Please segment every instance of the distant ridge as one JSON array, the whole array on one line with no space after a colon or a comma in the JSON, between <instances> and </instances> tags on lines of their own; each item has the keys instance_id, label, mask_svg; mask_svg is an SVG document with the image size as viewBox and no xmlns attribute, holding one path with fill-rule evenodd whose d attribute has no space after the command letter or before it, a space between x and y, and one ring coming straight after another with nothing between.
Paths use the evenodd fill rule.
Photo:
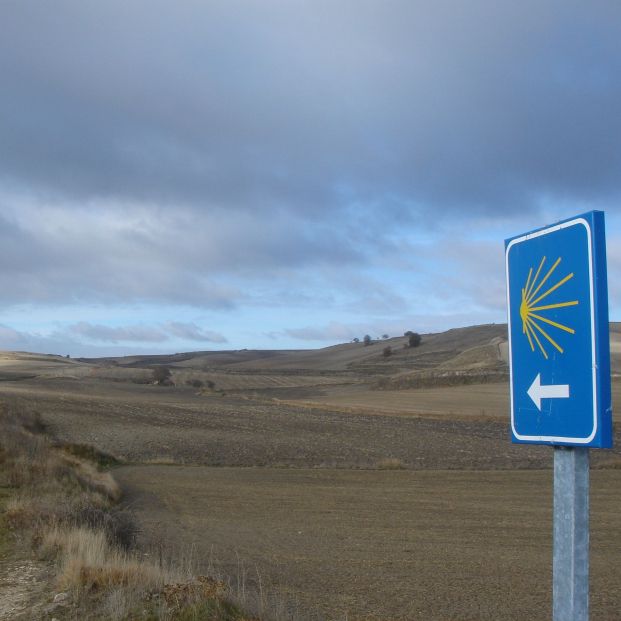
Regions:
<instances>
[{"instance_id":1,"label":"distant ridge","mask_svg":"<svg viewBox=\"0 0 621 621\"><path fill-rule=\"evenodd\" d=\"M408 337L402 336L374 341L366 347L363 343L345 343L318 349L304 350L236 350L184 352L167 355L148 355L94 358L78 358L80 362L129 368L148 368L159 365L164 365L179 369L224 370L231 372L293 372L297 370L330 371L389 374L415 369L427 369L446 364L464 352L473 348L489 346L492 341L501 342L506 340L507 324L487 324L462 328L458 328L439 333L422 334L422 344L415 348L407 347ZM391 347L391 356L385 357L382 351L387 347Z\"/></svg>"},{"instance_id":2,"label":"distant ridge","mask_svg":"<svg viewBox=\"0 0 621 621\"><path fill-rule=\"evenodd\" d=\"M422 334L422 344L415 348L407 347L407 337L402 336L373 341L368 347L361 343L345 343L317 349L295 350L229 350L184 352L167 355L140 355L119 357L81 358L76 360L89 364L141 369L162 365L177 369L211 371L246 374L271 372L284 374L311 371L318 373L334 372L379 375L398 375L411 372L434 371L448 373L452 371L506 371L507 324L483 324L474 326L450 329L443 332ZM612 322L610 326L612 363L613 373L621 373L621 323ZM391 347L391 354L386 357L382 353L386 347Z\"/></svg>"}]
</instances>

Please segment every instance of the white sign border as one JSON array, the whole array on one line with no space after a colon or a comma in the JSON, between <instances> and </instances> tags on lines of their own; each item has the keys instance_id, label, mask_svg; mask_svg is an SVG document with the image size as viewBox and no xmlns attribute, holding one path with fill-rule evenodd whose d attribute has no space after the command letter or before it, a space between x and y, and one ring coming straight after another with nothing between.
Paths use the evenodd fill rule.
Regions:
<instances>
[{"instance_id":1,"label":"white sign border","mask_svg":"<svg viewBox=\"0 0 621 621\"><path fill-rule=\"evenodd\" d=\"M597 390L595 315L592 243L592 231L589 222L583 218L576 218L559 224L512 239L507 246L505 253L505 261L507 293L508 329L508 343L510 367L510 391L511 425L513 434L518 440L528 442L545 442L563 444L588 444L595 438L598 429ZM591 354L593 401L593 429L591 434L585 438L550 436L529 436L519 434L515 427L513 389L513 371L511 317L509 278L509 254L512 247L525 241L577 225L583 225L587 231L589 272L591 331Z\"/></svg>"}]
</instances>

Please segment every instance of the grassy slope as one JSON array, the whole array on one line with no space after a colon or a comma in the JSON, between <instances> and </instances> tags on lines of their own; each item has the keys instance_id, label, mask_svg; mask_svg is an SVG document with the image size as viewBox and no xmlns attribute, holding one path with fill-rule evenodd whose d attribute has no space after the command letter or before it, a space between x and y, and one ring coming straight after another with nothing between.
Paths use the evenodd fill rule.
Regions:
<instances>
[{"instance_id":1,"label":"grassy slope","mask_svg":"<svg viewBox=\"0 0 621 621\"><path fill-rule=\"evenodd\" d=\"M245 617L229 600L229 590L224 583L207 577L188 574L190 567L176 567L165 563L146 560L132 550L136 528L131 515L115 506L120 497L120 489L111 475L100 468L116 462L95 449L81 445L52 446L37 415L30 411L1 407L0 424L4 432L0 437L0 618L4 621L30 620L49 617L95 621L110 619L121 621L140 619L179 621L243 621ZM55 591L64 592L61 605L51 602Z\"/></svg>"}]
</instances>

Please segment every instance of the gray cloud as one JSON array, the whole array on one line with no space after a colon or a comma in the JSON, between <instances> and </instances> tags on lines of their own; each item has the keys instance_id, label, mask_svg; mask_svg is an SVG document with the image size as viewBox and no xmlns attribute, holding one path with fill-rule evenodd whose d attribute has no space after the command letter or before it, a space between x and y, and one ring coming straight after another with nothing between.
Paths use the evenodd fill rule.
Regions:
<instances>
[{"instance_id":1,"label":"gray cloud","mask_svg":"<svg viewBox=\"0 0 621 621\"><path fill-rule=\"evenodd\" d=\"M20 332L8 326L0 325L0 347L4 349L15 350L20 349L25 340Z\"/></svg>"},{"instance_id":2,"label":"gray cloud","mask_svg":"<svg viewBox=\"0 0 621 621\"><path fill-rule=\"evenodd\" d=\"M194 323L172 322L173 321L167 323L164 327L169 334L184 340L218 343L226 343L227 339L222 335L216 332L202 329Z\"/></svg>"},{"instance_id":3,"label":"gray cloud","mask_svg":"<svg viewBox=\"0 0 621 621\"><path fill-rule=\"evenodd\" d=\"M92 324L83 321L76 324L69 326L68 331L79 337L84 337L91 340L116 343L123 341L155 343L160 343L170 338L161 329L142 326L123 326L111 327L103 325Z\"/></svg>"},{"instance_id":4,"label":"gray cloud","mask_svg":"<svg viewBox=\"0 0 621 621\"><path fill-rule=\"evenodd\" d=\"M621 197L621 5L601 0L584 5L553 0L516 3L341 0L298 3L285 0L166 3L162 0L45 3L25 0L0 4L0 309L16 305L177 305L227 314L255 306L307 312L286 337L338 339L411 327L389 317L412 317L426 327L502 313L504 301L500 234L497 244L473 238L468 224L515 223L515 232L550 210L605 208L614 214ZM163 323L177 314L167 313L142 331L87 324L58 338L91 338L100 343L224 342L222 335L192 324ZM347 330L346 316L374 318L366 329ZM4 334L26 344L39 337ZM308 313L322 312L316 328Z\"/></svg>"},{"instance_id":5,"label":"gray cloud","mask_svg":"<svg viewBox=\"0 0 621 621\"><path fill-rule=\"evenodd\" d=\"M30 301L39 303L80 302L170 302L220 310L232 309L245 299L244 280L248 278L268 279L274 282L281 270L300 270L310 266L363 264L367 259L364 251L356 246L353 233L331 230L322 222L307 228L286 213L268 220L248 213L233 219L220 214L196 213L188 209L177 210L109 207L95 210L60 207L33 207L17 198L13 207L6 207L10 200L5 198L4 216L0 211L0 304L11 304Z\"/></svg>"},{"instance_id":6,"label":"gray cloud","mask_svg":"<svg viewBox=\"0 0 621 621\"><path fill-rule=\"evenodd\" d=\"M132 325L128 326L107 326L81 321L68 327L66 331L73 337L82 338L93 341L116 343L122 342L161 343L175 338L187 341L224 343L228 340L221 334L213 331L205 330L192 322L177 322L171 321L155 326Z\"/></svg>"},{"instance_id":7,"label":"gray cloud","mask_svg":"<svg viewBox=\"0 0 621 621\"><path fill-rule=\"evenodd\" d=\"M516 5L481 0L474 2L316 2L303 5L276 0L258 3L223 2L170 4L163 2L67 2L6 2L0 8L0 157L2 178L20 187L45 189L49 195L78 200L101 198L190 205L197 209L273 210L282 207L309 218L327 210L340 212L351 205L391 205L396 215L430 208L495 210L534 208L543 197L567 197L604 203L618 198L621 167L621 87L617 78L621 67L620 6L614 3L527 2Z\"/></svg>"},{"instance_id":8,"label":"gray cloud","mask_svg":"<svg viewBox=\"0 0 621 621\"><path fill-rule=\"evenodd\" d=\"M621 291L620 280L618 276L621 272L621 236L618 234L608 236L607 242L608 284L609 301L612 320L621 320L617 313L617 309L621 308Z\"/></svg>"},{"instance_id":9,"label":"gray cloud","mask_svg":"<svg viewBox=\"0 0 621 621\"><path fill-rule=\"evenodd\" d=\"M284 330L285 334L296 339L307 341L328 341L332 342L337 341L346 342L357 336L361 339L360 330L356 331L356 326L348 326L338 322L331 322L327 325L321 326L309 326Z\"/></svg>"},{"instance_id":10,"label":"gray cloud","mask_svg":"<svg viewBox=\"0 0 621 621\"><path fill-rule=\"evenodd\" d=\"M0 350L35 352L54 354L64 356L68 354L75 357L83 356L87 357L98 356L114 356L166 353L170 350L164 346L156 348L150 343L144 347L136 346L135 342L130 345L119 345L83 343L80 339L80 335L66 330L56 332L49 335L40 334L33 332L16 330L12 327L0 324Z\"/></svg>"},{"instance_id":11,"label":"gray cloud","mask_svg":"<svg viewBox=\"0 0 621 621\"><path fill-rule=\"evenodd\" d=\"M428 253L428 259L432 267L426 276L426 284L425 289L429 291L430 302L438 308L442 308L449 301L463 310L474 310L493 313L504 317L506 310L506 292L503 244L495 242L475 241L458 237L448 237L443 239Z\"/></svg>"}]
</instances>

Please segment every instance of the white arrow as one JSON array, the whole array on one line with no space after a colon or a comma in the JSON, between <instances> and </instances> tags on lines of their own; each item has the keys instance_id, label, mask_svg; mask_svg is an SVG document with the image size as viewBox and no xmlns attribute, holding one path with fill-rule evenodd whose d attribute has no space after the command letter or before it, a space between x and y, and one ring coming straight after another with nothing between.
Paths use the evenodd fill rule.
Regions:
<instances>
[{"instance_id":1,"label":"white arrow","mask_svg":"<svg viewBox=\"0 0 621 621\"><path fill-rule=\"evenodd\" d=\"M528 390L527 393L537 407L540 412L541 410L541 399L565 398L569 398L569 385L565 384L561 385L541 385L540 380L540 374L538 374Z\"/></svg>"}]
</instances>

